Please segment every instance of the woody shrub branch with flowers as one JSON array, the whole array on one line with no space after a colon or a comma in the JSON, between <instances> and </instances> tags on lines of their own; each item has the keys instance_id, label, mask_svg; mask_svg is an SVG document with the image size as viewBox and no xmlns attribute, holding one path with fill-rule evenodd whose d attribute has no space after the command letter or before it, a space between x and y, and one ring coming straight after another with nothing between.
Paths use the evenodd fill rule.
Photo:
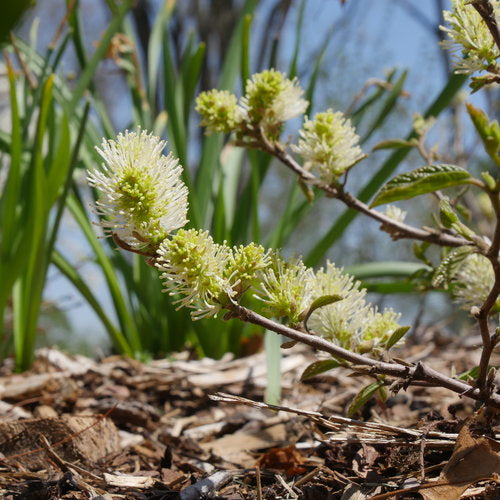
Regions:
<instances>
[{"instance_id":1,"label":"woody shrub branch with flowers","mask_svg":"<svg viewBox=\"0 0 500 500\"><path fill-rule=\"evenodd\" d=\"M489 366L493 350L499 339L494 324L500 288L500 180L487 171L477 180L464 168L435 162L434 154L425 149L424 138L430 124L417 117L414 123L418 138L405 144L417 148L425 161L424 166L394 178L383 186L369 207L346 190L347 174L368 156L359 147L359 138L349 119L340 112L329 110L305 118L297 143L288 147L280 141L284 121L303 115L308 106L297 79L290 80L283 73L270 69L254 75L246 82L244 95L239 99L228 91L213 90L199 95L195 106L208 133L219 132L230 134L234 143L245 148L262 150L272 155L296 174L306 196L313 196L318 189L380 223L382 229L394 239L407 238L443 247L443 259L435 268L432 279L435 286L450 287L457 301L469 310L477 320L483 341L481 360L477 378L468 382L441 374L421 363L415 365L390 359L387 351L403 338L409 327L399 325L400 315L391 309L380 310L365 300L365 289L331 262L315 272L298 258L286 260L278 250L266 249L254 243L237 247L215 242L207 231L183 228L187 222L187 189L181 179L181 167L172 155L163 156L165 143L145 131L120 133L116 140L104 141L99 151L104 161L102 167L88 173L89 183L101 193L95 211L104 218L100 224L121 248L144 255L150 264L158 268L166 289L175 299L177 306L192 308L192 319L220 315L256 324L330 354L333 358L310 367L305 375L318 374L336 364L375 376L378 390L389 384L394 391L413 383L444 387L493 407L500 408L500 397L494 383L495 370ZM444 14L449 24L446 48L458 51L457 69L462 72L484 72L472 81L476 90L497 80L500 48L493 29L500 16L500 2L469 2L454 0L452 12ZM477 234L463 222L454 208L454 202L440 191L458 186L471 186L487 194L498 221L491 236ZM435 228L419 228L404 223L404 211L391 205L383 212L374 207L435 192L439 199L439 221ZM469 106L469 113L494 163L500 165L500 129L497 122L490 122L482 111ZM259 312L247 307L249 295L258 298Z\"/></svg>"}]
</instances>

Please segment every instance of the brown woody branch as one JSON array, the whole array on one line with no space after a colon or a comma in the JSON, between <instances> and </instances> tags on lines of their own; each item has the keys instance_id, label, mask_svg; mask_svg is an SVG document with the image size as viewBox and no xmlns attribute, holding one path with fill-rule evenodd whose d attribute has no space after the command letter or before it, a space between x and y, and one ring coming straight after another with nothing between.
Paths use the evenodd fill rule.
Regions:
<instances>
[{"instance_id":1,"label":"brown woody branch","mask_svg":"<svg viewBox=\"0 0 500 500\"><path fill-rule=\"evenodd\" d=\"M271 143L262 133L261 140L262 149L274 156L303 180L315 185L329 196L338 199L351 208L366 215L382 224L382 229L391 234L392 239L401 239L403 238L429 242L440 246L455 247L459 247L474 244L464 238L447 233L418 228L409 225L392 219L384 214L371 208L363 202L340 188L321 183L318 178L303 167L290 155L286 152L281 144L275 143Z\"/></svg>"},{"instance_id":2,"label":"brown woody branch","mask_svg":"<svg viewBox=\"0 0 500 500\"><path fill-rule=\"evenodd\" d=\"M355 364L370 367L370 371L375 374L383 374L402 379L406 385L411 385L413 381L422 381L430 385L442 387L490 406L500 409L500 394L484 394L477 388L472 387L464 382L444 375L421 363L414 366L406 366L397 362L381 362L347 350L336 345L319 336L302 332L276 322L258 314L251 310L236 304L232 304L228 307L229 311L224 319L236 318L262 327L291 339L328 353L333 356Z\"/></svg>"}]
</instances>

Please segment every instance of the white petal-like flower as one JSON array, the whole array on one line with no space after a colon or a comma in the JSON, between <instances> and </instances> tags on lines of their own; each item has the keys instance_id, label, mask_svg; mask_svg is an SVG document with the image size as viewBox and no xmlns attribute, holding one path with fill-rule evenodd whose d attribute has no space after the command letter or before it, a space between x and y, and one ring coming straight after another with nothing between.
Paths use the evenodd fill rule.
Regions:
<instances>
[{"instance_id":1,"label":"white petal-like flower","mask_svg":"<svg viewBox=\"0 0 500 500\"><path fill-rule=\"evenodd\" d=\"M275 138L281 130L282 123L305 112L309 103L302 98L304 90L300 87L297 77L290 81L284 73L271 69L253 75L246 83L245 94L240 102L240 106L243 118L250 127L258 123L271 138Z\"/></svg>"},{"instance_id":2,"label":"white petal-like flower","mask_svg":"<svg viewBox=\"0 0 500 500\"><path fill-rule=\"evenodd\" d=\"M157 266L163 273L160 277L165 280L164 284L169 294L182 296L176 301L182 307L188 307L195 310L191 313L193 319L214 316L227 304L236 293L233 289L230 280L225 277L225 271L231 256L231 249L226 244L221 245L214 242L208 231L188 230L181 229L172 238L168 238L163 241L158 251L158 258Z\"/></svg>"},{"instance_id":3,"label":"white petal-like flower","mask_svg":"<svg viewBox=\"0 0 500 500\"><path fill-rule=\"evenodd\" d=\"M486 299L494 284L494 273L491 264L487 258L479 254L471 254L463 261L453 278L454 285L453 290L453 296L463 309L470 310L473 306L480 307Z\"/></svg>"},{"instance_id":4,"label":"white petal-like flower","mask_svg":"<svg viewBox=\"0 0 500 500\"><path fill-rule=\"evenodd\" d=\"M314 277L312 295L316 298L327 295L341 295L343 299L332 304L316 309L309 320L308 324L311 330L347 349L354 349L361 340L361 333L370 309L364 299L367 292L363 289L359 289L360 283L344 272L342 268L337 268L334 263L328 262L325 271L322 267Z\"/></svg>"},{"instance_id":5,"label":"white petal-like flower","mask_svg":"<svg viewBox=\"0 0 500 500\"><path fill-rule=\"evenodd\" d=\"M96 204L96 212L105 218L99 223L105 230L106 235L116 234L119 238L131 246L137 248L158 244L171 232L185 225L188 205L188 191L181 178L182 168L170 152L166 157L162 152L166 144L157 137L144 131L138 133L126 131L124 134L120 133L115 140L103 140L101 148L96 148L104 160L100 169L89 171L87 176L89 184L100 191L100 197Z\"/></svg>"},{"instance_id":6,"label":"white petal-like flower","mask_svg":"<svg viewBox=\"0 0 500 500\"><path fill-rule=\"evenodd\" d=\"M307 167L317 171L321 180L329 185L336 182L339 176L365 157L359 145L360 139L350 121L340 112L333 112L330 108L328 111L316 114L313 120L306 119L302 128L299 133L301 137L297 145L292 145L292 150L301 155L306 162Z\"/></svg>"},{"instance_id":7,"label":"white petal-like flower","mask_svg":"<svg viewBox=\"0 0 500 500\"><path fill-rule=\"evenodd\" d=\"M301 260L297 258L287 263L277 251L273 256L274 262L266 269L260 273L260 290L254 296L266 304L266 311L276 317L288 317L291 323L297 323L301 313L309 307L313 300L311 293L311 283L314 277L313 270L305 266Z\"/></svg>"},{"instance_id":8,"label":"white petal-like flower","mask_svg":"<svg viewBox=\"0 0 500 500\"><path fill-rule=\"evenodd\" d=\"M406 218L407 212L396 206L392 205L388 205L385 209L384 214L391 219L395 221L400 223L404 222L405 218Z\"/></svg>"},{"instance_id":9,"label":"white petal-like flower","mask_svg":"<svg viewBox=\"0 0 500 500\"><path fill-rule=\"evenodd\" d=\"M500 55L499 51L489 30L481 16L470 3L464 0L452 0L453 11L443 11L444 18L450 27L440 26L440 29L448 34L449 39L441 44L453 54L457 73L469 74L478 71L487 70L490 65L494 64ZM500 0L492 0L492 4L498 25L500 25Z\"/></svg>"},{"instance_id":10,"label":"white petal-like flower","mask_svg":"<svg viewBox=\"0 0 500 500\"><path fill-rule=\"evenodd\" d=\"M401 314L394 311L390 308L379 312L377 306L371 307L367 316L366 316L361 335L362 343L370 343L372 348L384 343L388 341L392 334L400 327L399 322Z\"/></svg>"}]
</instances>

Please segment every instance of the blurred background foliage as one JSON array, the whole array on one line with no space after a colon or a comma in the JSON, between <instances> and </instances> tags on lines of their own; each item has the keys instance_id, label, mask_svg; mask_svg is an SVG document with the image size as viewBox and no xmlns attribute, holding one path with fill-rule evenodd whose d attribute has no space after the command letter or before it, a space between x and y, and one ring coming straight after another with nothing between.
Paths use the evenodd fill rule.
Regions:
<instances>
[{"instance_id":1,"label":"blurred background foliage","mask_svg":"<svg viewBox=\"0 0 500 500\"><path fill-rule=\"evenodd\" d=\"M94 147L123 129L145 128L168 140L168 147L181 159L190 193L190 226L209 228L216 239L234 244L254 241L304 256L309 265L320 266L329 258L351 270L373 291L385 293L370 298L403 311L407 322L451 320L447 299L433 300L433 307L412 293L416 286L407 279L420 267L408 241L391 242L374 224L358 218L336 201L320 198L308 204L291 173L262 153L232 147L222 135L205 136L192 109L197 92L212 88L227 89L241 94L242 84L251 73L273 67L299 78L310 102L310 113L331 107L347 112L358 129L366 153L380 140L412 135L412 112L440 117L428 140L438 144L443 160L475 169L477 141L462 108L467 94L464 76L453 76L447 54L439 48L441 11L449 5L445 0L408 1L228 0L207 1L199 0L45 0L36 4L18 2L0 26L4 50L1 75L0 170L1 261L0 266L0 310L3 356L14 352L19 368L29 367L34 346L57 342L69 349L114 351L144 359L166 355L189 345L197 355L219 357L229 351L239 355L259 348L261 332L238 323L207 320L192 323L186 311L176 311L171 298L162 293L157 273L138 256L131 257L115 249L111 240L97 238L89 203L95 195L86 186L83 170L100 162ZM375 152L349 177L348 189L368 201L383 182L398 170L418 167L422 160L407 148ZM499 90L484 91L481 103L491 117L498 116ZM490 221L479 200L466 195L466 205L486 228ZM411 223L426 224L417 201L404 204ZM284 141L301 126L297 119L285 130Z\"/></svg>"}]
</instances>

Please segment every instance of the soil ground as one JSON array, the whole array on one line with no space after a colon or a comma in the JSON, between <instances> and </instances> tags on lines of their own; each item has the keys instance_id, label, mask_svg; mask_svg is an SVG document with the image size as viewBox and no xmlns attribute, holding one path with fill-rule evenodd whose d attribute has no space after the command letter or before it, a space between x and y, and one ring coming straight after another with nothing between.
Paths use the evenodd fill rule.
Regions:
<instances>
[{"instance_id":1,"label":"soil ground","mask_svg":"<svg viewBox=\"0 0 500 500\"><path fill-rule=\"evenodd\" d=\"M142 363L116 356L95 360L79 356L70 356L56 349L40 349L30 372L15 374L8 359L0 369L0 497L8 499L188 499L207 498L242 499L295 498L307 500L385 498L444 498L500 498L500 452L494 419L483 412L477 412L473 402L441 388L410 387L393 395L388 387L388 400L372 399L351 419L345 417L356 394L374 379L354 375L346 369L337 369L300 383L300 376L306 366L318 358L318 354L297 345L283 352L281 410L262 405L266 383L265 354L259 353L240 359L192 360L186 352L169 359ZM477 364L479 353L474 339L452 341L428 331L418 344L408 346L396 356L412 363L422 360L444 373L460 373Z\"/></svg>"}]
</instances>

